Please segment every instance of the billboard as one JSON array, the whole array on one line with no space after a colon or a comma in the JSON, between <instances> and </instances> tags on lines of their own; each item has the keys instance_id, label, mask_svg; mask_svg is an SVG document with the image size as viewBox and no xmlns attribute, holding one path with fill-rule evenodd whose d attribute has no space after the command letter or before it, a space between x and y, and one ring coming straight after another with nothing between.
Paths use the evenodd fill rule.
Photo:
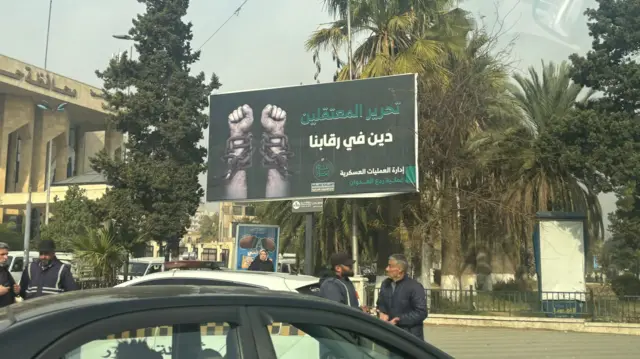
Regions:
<instances>
[{"instance_id":1,"label":"billboard","mask_svg":"<svg viewBox=\"0 0 640 359\"><path fill-rule=\"evenodd\" d=\"M585 217L579 214L565 213L542 212L537 214L538 220L534 233L534 245L539 291L542 295L542 300L561 300L584 301L584 293L586 289L585 275L586 271L586 242Z\"/></svg>"},{"instance_id":2,"label":"billboard","mask_svg":"<svg viewBox=\"0 0 640 359\"><path fill-rule=\"evenodd\" d=\"M322 198L343 197L370 197L418 191L417 156L417 74L408 74L361 80L213 95L210 99L210 120L207 201Z\"/></svg>"},{"instance_id":3,"label":"billboard","mask_svg":"<svg viewBox=\"0 0 640 359\"><path fill-rule=\"evenodd\" d=\"M280 227L273 225L251 224L238 224L236 228L236 256L232 268L238 270L247 270L253 261L259 254L260 250L265 249L274 265L274 272L276 271L278 258L279 241Z\"/></svg>"}]
</instances>

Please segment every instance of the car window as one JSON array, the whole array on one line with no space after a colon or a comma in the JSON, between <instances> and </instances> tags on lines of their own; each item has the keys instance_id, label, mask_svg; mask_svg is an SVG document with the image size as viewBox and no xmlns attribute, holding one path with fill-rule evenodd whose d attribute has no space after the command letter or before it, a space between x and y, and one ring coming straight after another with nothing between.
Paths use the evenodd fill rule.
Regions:
<instances>
[{"instance_id":1,"label":"car window","mask_svg":"<svg viewBox=\"0 0 640 359\"><path fill-rule=\"evenodd\" d=\"M160 272L162 271L162 264L150 264L146 274L148 275L149 274Z\"/></svg>"},{"instance_id":2,"label":"car window","mask_svg":"<svg viewBox=\"0 0 640 359\"><path fill-rule=\"evenodd\" d=\"M315 295L319 295L320 291L320 284L318 283L314 283L308 285L296 288L296 291L302 294Z\"/></svg>"},{"instance_id":3,"label":"car window","mask_svg":"<svg viewBox=\"0 0 640 359\"><path fill-rule=\"evenodd\" d=\"M22 257L16 257L14 261L10 270L12 272L22 272L24 269L24 258Z\"/></svg>"},{"instance_id":4,"label":"car window","mask_svg":"<svg viewBox=\"0 0 640 359\"><path fill-rule=\"evenodd\" d=\"M147 263L133 262L134 263L129 263L128 274L130 276L142 276L144 275L146 270L147 270L148 265ZM124 274L124 265L123 268L119 271Z\"/></svg>"},{"instance_id":5,"label":"car window","mask_svg":"<svg viewBox=\"0 0 640 359\"><path fill-rule=\"evenodd\" d=\"M185 324L135 328L113 334L106 335L102 338L85 343L68 352L62 359L93 359L97 358L112 359L177 359L184 358L193 359L240 358L241 337L238 330L239 326L235 323L221 321L206 323L189 323ZM175 344L181 344L180 349L173 353Z\"/></svg>"},{"instance_id":6,"label":"car window","mask_svg":"<svg viewBox=\"0 0 640 359\"><path fill-rule=\"evenodd\" d=\"M398 350L369 338L362 334L358 334L340 329L318 324L275 322L268 328L277 359L295 359L299 358L314 359L414 359Z\"/></svg>"},{"instance_id":7,"label":"car window","mask_svg":"<svg viewBox=\"0 0 640 359\"><path fill-rule=\"evenodd\" d=\"M155 279L137 283L133 286L160 285L185 285L208 286L226 286L247 287L251 287L258 288L259 286L220 280L216 280L193 278L164 278L162 279Z\"/></svg>"}]
</instances>

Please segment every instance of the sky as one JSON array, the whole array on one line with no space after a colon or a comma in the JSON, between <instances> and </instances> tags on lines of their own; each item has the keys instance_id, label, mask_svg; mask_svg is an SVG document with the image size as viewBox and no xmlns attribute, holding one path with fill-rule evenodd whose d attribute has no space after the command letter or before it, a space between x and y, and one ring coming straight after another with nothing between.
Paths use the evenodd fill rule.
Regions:
<instances>
[{"instance_id":1,"label":"sky","mask_svg":"<svg viewBox=\"0 0 640 359\"><path fill-rule=\"evenodd\" d=\"M304 42L313 31L332 20L323 9L322 0L248 0L239 12L203 47L200 61L192 67L195 72L204 71L208 76L215 71L223 85L220 93L263 88L279 87L314 83L315 66L312 61L312 54L304 50ZM112 55L130 48L131 42L113 39L112 35L126 34L135 15L144 11L144 6L134 0L53 0L48 55L48 70L99 87L101 83L95 74L95 69L104 69ZM531 3L519 0L464 0L461 5L473 13L480 22L499 36L501 46L514 45L511 51L514 67L523 70L532 65L539 65L540 56L547 60L562 61L571 53L584 51L579 46L587 38L584 32L572 33L569 21L562 30L569 35L564 39L541 29L530 14L537 13L544 22L549 14L532 8ZM49 4L48 0L22 0L18 1L3 1L0 17L0 53L39 66L44 66L47 23ZM193 0L185 20L193 23L194 40L192 46L198 48L231 16L245 0ZM324 54L321 58L323 66L320 82L330 82L333 74L330 55ZM602 194L601 201L605 213L615 210L615 196ZM206 189L204 175L200 181ZM206 132L203 144L207 142Z\"/></svg>"}]
</instances>

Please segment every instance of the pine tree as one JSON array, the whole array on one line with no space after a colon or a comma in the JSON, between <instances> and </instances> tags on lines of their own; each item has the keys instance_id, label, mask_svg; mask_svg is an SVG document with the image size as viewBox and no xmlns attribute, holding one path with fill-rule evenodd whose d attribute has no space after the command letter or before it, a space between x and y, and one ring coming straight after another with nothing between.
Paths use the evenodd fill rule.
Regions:
<instances>
[{"instance_id":1,"label":"pine tree","mask_svg":"<svg viewBox=\"0 0 640 359\"><path fill-rule=\"evenodd\" d=\"M202 112L208 105L208 95L221 86L215 73L208 82L203 72L194 76L190 74L191 67L199 58L201 52L191 49L192 24L183 22L190 0L137 0L146 6L146 12L137 16L128 34L135 43L137 58L133 59L126 53L111 60L107 70L95 72L104 82L105 99L112 113L109 120L111 126L129 137L125 146L126 159L109 157L105 152L92 159L92 167L105 175L112 188L101 201L120 230L134 237L142 231L155 241L162 242L173 236L181 237L186 231L204 193L198 181L198 175L205 171L206 149L198 144L208 124L208 116Z\"/></svg>"}]
</instances>

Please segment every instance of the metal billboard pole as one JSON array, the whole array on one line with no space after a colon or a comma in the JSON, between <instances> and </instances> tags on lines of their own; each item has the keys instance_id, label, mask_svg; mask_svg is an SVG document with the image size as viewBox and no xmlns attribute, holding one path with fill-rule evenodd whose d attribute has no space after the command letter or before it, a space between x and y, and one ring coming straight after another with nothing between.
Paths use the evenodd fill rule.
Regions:
<instances>
[{"instance_id":1,"label":"metal billboard pole","mask_svg":"<svg viewBox=\"0 0 640 359\"><path fill-rule=\"evenodd\" d=\"M355 275L357 275L359 266L358 259L359 248L358 247L358 240L357 217L357 204L355 199L352 199L353 203L352 208L352 257L355 262L353 266L353 270ZM350 80L353 80L353 75L352 42L351 19L351 0L347 0L347 9L346 13L347 17L347 27L348 47L348 51L349 73Z\"/></svg>"}]
</instances>

